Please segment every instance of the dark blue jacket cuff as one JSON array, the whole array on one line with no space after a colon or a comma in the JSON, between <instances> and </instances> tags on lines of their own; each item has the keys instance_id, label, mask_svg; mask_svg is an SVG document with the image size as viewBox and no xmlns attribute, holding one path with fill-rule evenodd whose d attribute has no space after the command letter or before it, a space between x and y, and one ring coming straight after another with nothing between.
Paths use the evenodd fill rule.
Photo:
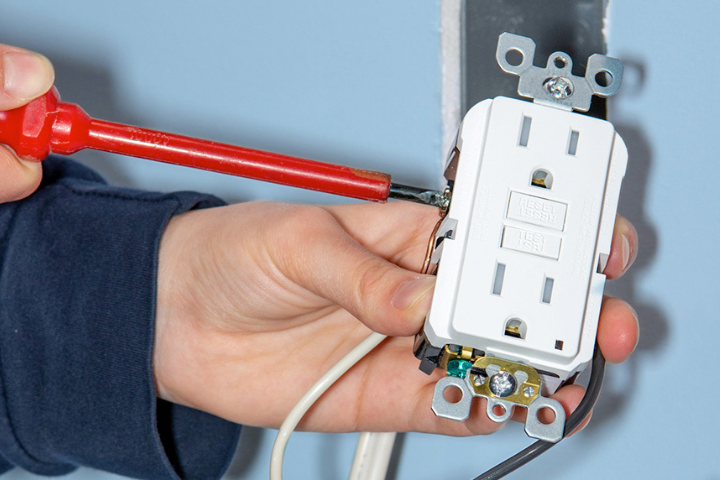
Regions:
<instances>
[{"instance_id":1,"label":"dark blue jacket cuff","mask_svg":"<svg viewBox=\"0 0 720 480\"><path fill-rule=\"evenodd\" d=\"M159 240L170 217L188 210L222 205L220 199L191 192L160 194L109 187L92 171L66 160L50 158L44 161L44 180L39 190L26 200L0 206L0 471L15 466L40 474L65 474L81 464L131 477L154 479L208 479L221 477L235 452L240 426L198 411L156 400L152 367Z\"/></svg>"}]
</instances>

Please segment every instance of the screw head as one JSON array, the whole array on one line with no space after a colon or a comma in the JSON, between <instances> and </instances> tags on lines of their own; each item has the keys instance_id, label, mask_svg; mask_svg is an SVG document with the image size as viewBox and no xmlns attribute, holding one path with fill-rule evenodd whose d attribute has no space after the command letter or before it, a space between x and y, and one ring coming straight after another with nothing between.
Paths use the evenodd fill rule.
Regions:
<instances>
[{"instance_id":1,"label":"screw head","mask_svg":"<svg viewBox=\"0 0 720 480\"><path fill-rule=\"evenodd\" d=\"M473 379L473 384L478 387L479 387L485 384L485 377L481 375L476 375Z\"/></svg>"},{"instance_id":2,"label":"screw head","mask_svg":"<svg viewBox=\"0 0 720 480\"><path fill-rule=\"evenodd\" d=\"M544 83L544 87L547 92L556 99L560 100L565 99L571 96L573 92L573 86L570 80L562 77L549 77Z\"/></svg>"},{"instance_id":3,"label":"screw head","mask_svg":"<svg viewBox=\"0 0 720 480\"><path fill-rule=\"evenodd\" d=\"M489 389L494 395L500 398L504 398L510 396L515 392L517 385L517 381L513 375L505 371L501 371L490 377Z\"/></svg>"},{"instance_id":4,"label":"screw head","mask_svg":"<svg viewBox=\"0 0 720 480\"><path fill-rule=\"evenodd\" d=\"M535 392L533 387L527 386L526 386L523 391L524 396L528 398L534 395Z\"/></svg>"}]
</instances>

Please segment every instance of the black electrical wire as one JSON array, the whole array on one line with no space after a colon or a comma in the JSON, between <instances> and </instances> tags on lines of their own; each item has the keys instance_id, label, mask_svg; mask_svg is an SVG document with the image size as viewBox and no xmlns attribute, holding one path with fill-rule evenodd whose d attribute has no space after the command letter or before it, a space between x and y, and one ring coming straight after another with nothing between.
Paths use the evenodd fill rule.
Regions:
<instances>
[{"instance_id":1,"label":"black electrical wire","mask_svg":"<svg viewBox=\"0 0 720 480\"><path fill-rule=\"evenodd\" d=\"M603 382L605 366L605 360L598 345L596 343L592 363L592 371L586 392L581 402L573 413L567 418L564 429L563 439L580 426L591 412L598 398ZM556 443L540 440L477 477L473 480L496 480L501 478L521 467L553 447Z\"/></svg>"}]
</instances>

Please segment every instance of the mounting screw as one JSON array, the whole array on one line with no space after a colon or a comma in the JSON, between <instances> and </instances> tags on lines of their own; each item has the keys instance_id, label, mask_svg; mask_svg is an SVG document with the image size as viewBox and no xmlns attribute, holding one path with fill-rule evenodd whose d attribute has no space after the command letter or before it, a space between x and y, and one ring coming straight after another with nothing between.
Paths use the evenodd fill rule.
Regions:
<instances>
[{"instance_id":1,"label":"mounting screw","mask_svg":"<svg viewBox=\"0 0 720 480\"><path fill-rule=\"evenodd\" d=\"M489 389L494 395L500 398L504 398L512 395L515 391L517 386L517 382L514 376L509 373L501 370L490 378Z\"/></svg>"},{"instance_id":2,"label":"mounting screw","mask_svg":"<svg viewBox=\"0 0 720 480\"><path fill-rule=\"evenodd\" d=\"M534 395L535 392L533 387L528 386L524 388L523 392L524 396L528 398Z\"/></svg>"},{"instance_id":3,"label":"mounting screw","mask_svg":"<svg viewBox=\"0 0 720 480\"><path fill-rule=\"evenodd\" d=\"M477 387L479 387L485 384L485 377L481 375L476 375L473 380L473 384Z\"/></svg>"},{"instance_id":4,"label":"mounting screw","mask_svg":"<svg viewBox=\"0 0 720 480\"><path fill-rule=\"evenodd\" d=\"M573 88L572 84L568 79L561 77L549 77L544 83L544 87L546 91L556 99L560 100L565 99L571 96L573 92Z\"/></svg>"}]
</instances>

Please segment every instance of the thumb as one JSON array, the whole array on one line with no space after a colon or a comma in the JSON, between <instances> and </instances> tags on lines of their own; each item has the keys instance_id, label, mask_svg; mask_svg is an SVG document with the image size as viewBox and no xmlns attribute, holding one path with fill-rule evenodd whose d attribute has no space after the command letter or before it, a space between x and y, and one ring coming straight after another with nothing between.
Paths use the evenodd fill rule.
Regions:
<instances>
[{"instance_id":1,"label":"thumb","mask_svg":"<svg viewBox=\"0 0 720 480\"><path fill-rule=\"evenodd\" d=\"M287 263L292 279L312 292L330 300L347 310L373 331L393 336L410 336L419 331L430 307L436 277L406 270L384 259L363 247L342 228L331 215L320 209L313 209L312 219L303 219L304 225L313 225L312 234L306 230L302 249L293 248L293 254Z\"/></svg>"},{"instance_id":2,"label":"thumb","mask_svg":"<svg viewBox=\"0 0 720 480\"><path fill-rule=\"evenodd\" d=\"M0 111L17 108L42 95L50 89L54 81L54 68L47 58L39 54L15 47L0 44Z\"/></svg>"}]
</instances>

